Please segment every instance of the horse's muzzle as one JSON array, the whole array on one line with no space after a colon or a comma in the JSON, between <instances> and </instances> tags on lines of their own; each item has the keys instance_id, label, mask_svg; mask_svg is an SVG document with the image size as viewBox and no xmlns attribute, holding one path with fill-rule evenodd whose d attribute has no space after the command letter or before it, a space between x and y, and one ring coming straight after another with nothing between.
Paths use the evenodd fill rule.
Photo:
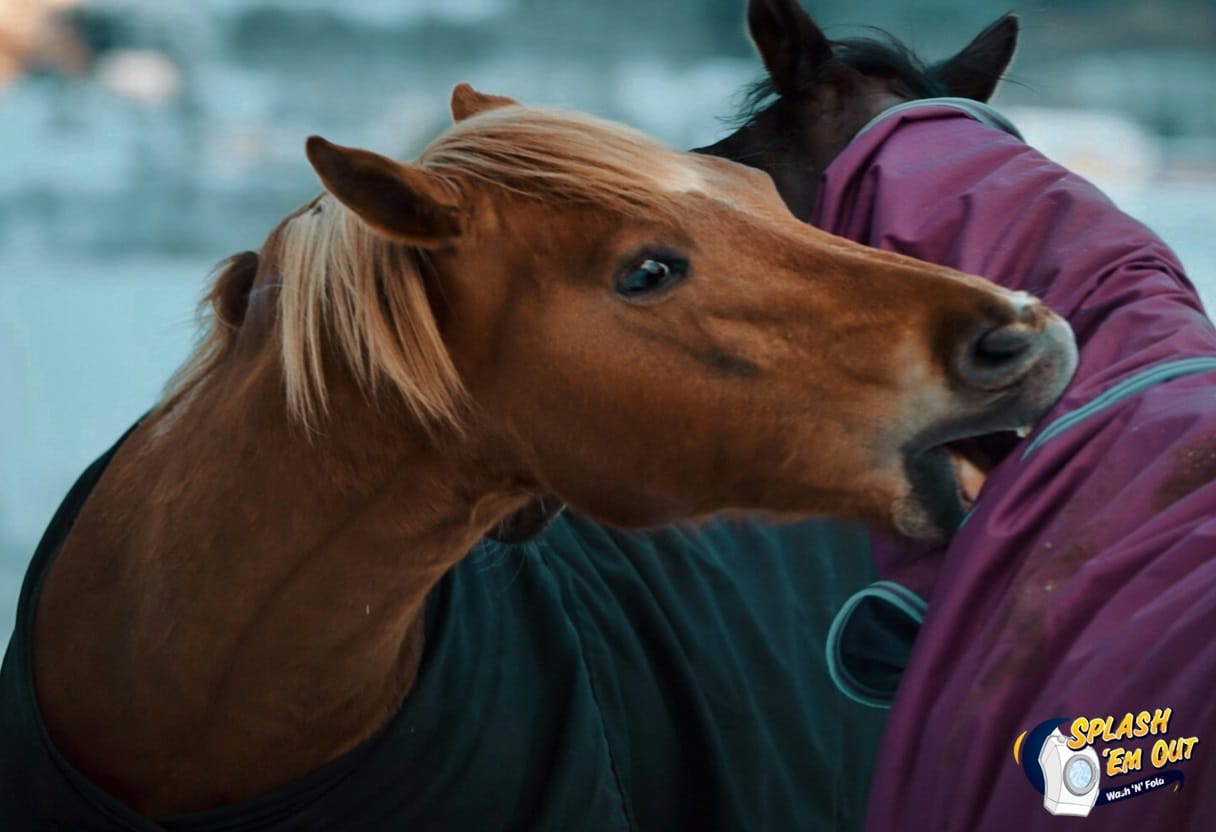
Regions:
<instances>
[{"instance_id":1,"label":"horse's muzzle","mask_svg":"<svg viewBox=\"0 0 1216 832\"><path fill-rule=\"evenodd\" d=\"M933 419L905 446L904 465L910 490L894 507L894 526L908 536L942 540L949 537L961 522L983 481L985 468L977 467L962 451L961 442L1004 431L1022 431L1039 421L1062 395L1076 369L1078 357L1073 331L1065 320L1028 295L1017 293L999 315L1005 319L994 325L992 321L959 338L948 369L953 382L948 414ZM959 470L971 471L976 481L965 486L960 480Z\"/></svg>"}]
</instances>

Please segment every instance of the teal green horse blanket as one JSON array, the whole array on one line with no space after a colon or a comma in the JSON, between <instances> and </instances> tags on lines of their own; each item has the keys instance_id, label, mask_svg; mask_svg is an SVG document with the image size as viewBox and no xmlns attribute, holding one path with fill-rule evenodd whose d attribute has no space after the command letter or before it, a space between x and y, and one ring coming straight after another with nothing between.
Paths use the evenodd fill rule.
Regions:
<instances>
[{"instance_id":1,"label":"teal green horse blanket","mask_svg":"<svg viewBox=\"0 0 1216 832\"><path fill-rule=\"evenodd\" d=\"M534 542L515 546L483 542L443 579L428 602L426 651L418 682L399 712L369 742L290 787L242 805L154 822L139 817L82 777L53 747L38 716L31 673L31 631L40 583L92 487L103 474L109 454L90 467L68 496L36 552L23 589L16 628L0 673L0 830L129 830L477 830L617 831L847 830L860 827L884 712L857 704L835 690L826 671L824 641L832 616L843 600L872 579L864 530L820 521L781 527L719 518L703 526L634 533L608 530L568 511Z\"/></svg>"}]
</instances>

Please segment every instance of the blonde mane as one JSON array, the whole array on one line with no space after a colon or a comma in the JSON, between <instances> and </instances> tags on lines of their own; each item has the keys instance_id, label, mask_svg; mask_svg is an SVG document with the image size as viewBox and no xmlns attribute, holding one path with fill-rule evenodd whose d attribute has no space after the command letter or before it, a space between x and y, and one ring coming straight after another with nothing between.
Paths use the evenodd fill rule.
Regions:
<instances>
[{"instance_id":1,"label":"blonde mane","mask_svg":"<svg viewBox=\"0 0 1216 832\"><path fill-rule=\"evenodd\" d=\"M373 396L385 388L395 391L416 418L430 430L459 429L466 392L442 340L419 269L426 268L426 252L379 236L334 198L326 194L289 217L268 238L257 273L271 271L279 283L278 325L288 413L297 421L315 429L329 413L329 397L325 374L326 356L339 357L364 391ZM627 217L642 210L655 220L676 215L682 194L700 187L695 159L671 151L638 131L588 116L538 108L507 106L485 112L451 126L423 151L417 163L448 177L457 188L467 179L510 194L555 204L587 204ZM221 264L220 273L204 302L208 318L199 348L170 384L165 405L172 407L224 362L239 329L254 276L232 274L250 266L240 255Z\"/></svg>"},{"instance_id":2,"label":"blonde mane","mask_svg":"<svg viewBox=\"0 0 1216 832\"><path fill-rule=\"evenodd\" d=\"M422 152L418 162L431 169L460 173L522 196L549 201L600 205L610 211L628 214L644 209L657 218L679 210L679 194L697 190L702 184L697 158L671 150L638 130L590 116L543 108L509 106L492 109L453 125Z\"/></svg>"}]
</instances>

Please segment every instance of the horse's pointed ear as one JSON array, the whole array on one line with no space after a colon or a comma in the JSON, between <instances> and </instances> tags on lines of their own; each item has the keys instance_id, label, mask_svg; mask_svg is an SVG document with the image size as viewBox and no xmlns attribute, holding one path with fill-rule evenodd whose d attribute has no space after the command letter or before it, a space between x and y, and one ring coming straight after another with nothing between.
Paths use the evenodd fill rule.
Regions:
<instances>
[{"instance_id":1,"label":"horse's pointed ear","mask_svg":"<svg viewBox=\"0 0 1216 832\"><path fill-rule=\"evenodd\" d=\"M459 122L473 115L489 110L519 104L514 99L480 92L467 83L460 83L453 90L450 105L454 121Z\"/></svg>"},{"instance_id":2,"label":"horse's pointed ear","mask_svg":"<svg viewBox=\"0 0 1216 832\"><path fill-rule=\"evenodd\" d=\"M1016 16L1009 14L990 25L957 54L934 68L933 74L945 87L950 95L986 102L990 99L1009 65L1016 49L1019 30L1019 24Z\"/></svg>"},{"instance_id":3,"label":"horse's pointed ear","mask_svg":"<svg viewBox=\"0 0 1216 832\"><path fill-rule=\"evenodd\" d=\"M422 247L436 247L461 235L461 211L456 191L433 173L421 167L404 164L365 150L343 147L329 142L318 136L311 136L305 145L308 159L327 190L373 229L384 236Z\"/></svg>"},{"instance_id":4,"label":"horse's pointed ear","mask_svg":"<svg viewBox=\"0 0 1216 832\"><path fill-rule=\"evenodd\" d=\"M817 68L832 58L832 45L818 26L799 4L799 0L748 0L747 17L749 33L769 73L776 92L782 96L796 93L807 76Z\"/></svg>"}]
</instances>

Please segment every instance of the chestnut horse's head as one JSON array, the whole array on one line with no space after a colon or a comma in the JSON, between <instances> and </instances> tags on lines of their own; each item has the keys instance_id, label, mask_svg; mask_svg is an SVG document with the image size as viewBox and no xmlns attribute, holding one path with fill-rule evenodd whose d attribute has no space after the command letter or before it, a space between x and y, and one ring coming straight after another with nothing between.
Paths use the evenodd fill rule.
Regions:
<instances>
[{"instance_id":1,"label":"chestnut horse's head","mask_svg":"<svg viewBox=\"0 0 1216 832\"><path fill-rule=\"evenodd\" d=\"M431 438L453 462L507 481L520 498L551 493L603 521L625 525L657 524L728 509L835 514L884 522L914 536L941 536L958 524L963 508L944 442L1034 422L1060 394L1076 362L1068 326L1034 300L951 270L863 247L808 227L789 213L767 175L721 158L674 152L627 128L576 114L529 108L460 87L453 102L459 121L410 164L311 138L306 149L328 192L284 221L266 243L261 270L280 284L269 347L279 351L289 411L306 423L348 416L326 408L330 390L353 384L378 412L398 412L403 432Z\"/></svg>"},{"instance_id":2,"label":"chestnut horse's head","mask_svg":"<svg viewBox=\"0 0 1216 832\"><path fill-rule=\"evenodd\" d=\"M726 138L697 151L732 159L764 170L772 176L784 200L796 216L808 221L816 200L819 177L830 163L868 122L888 107L909 100L948 96L988 101L1017 49L1018 19L1008 14L989 26L952 58L927 65L893 37L829 40L797 0L748 0L747 17L749 32L769 75L751 89L739 129Z\"/></svg>"}]
</instances>

